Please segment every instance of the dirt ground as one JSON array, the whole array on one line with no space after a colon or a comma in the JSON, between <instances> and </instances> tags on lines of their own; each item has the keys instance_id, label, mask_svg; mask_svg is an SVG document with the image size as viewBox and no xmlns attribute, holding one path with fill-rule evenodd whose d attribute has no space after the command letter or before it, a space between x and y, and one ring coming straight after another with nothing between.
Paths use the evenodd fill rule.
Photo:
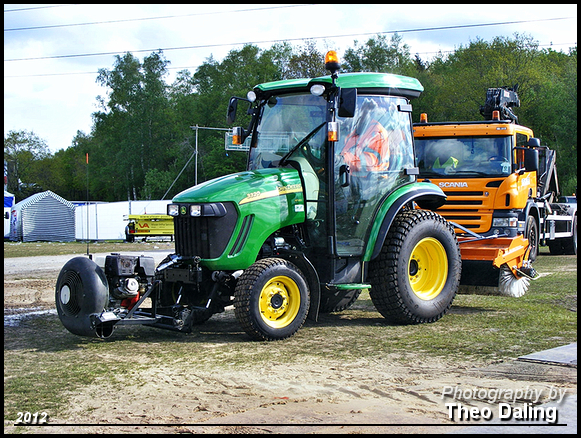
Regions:
<instances>
[{"instance_id":1,"label":"dirt ground","mask_svg":"<svg viewBox=\"0 0 581 438\"><path fill-rule=\"evenodd\" d=\"M378 361L358 359L339 361L331 357L323 362L297 364L290 368L285 363L275 362L267 369L226 367L220 374L193 365L189 369L171 364L147 368L148 375L140 375L140 384L128 385L122 393L108 382L94 384L71 396L66 418L50 418L54 424L49 427L17 427L5 422L5 432L52 433L398 433L459 433L458 423L449 419L445 403L460 402L465 406L496 409L497 401L492 403L485 397L443 398L444 388L452 387L464 389L529 391L517 400L516 404L531 403L538 405L549 401L550 389L560 389L568 395L576 395L577 368L526 363L513 361L495 364L462 363L416 357L411 353L404 360L399 356L386 354ZM7 316L29 311L54 311L54 285L60 269L69 256L34 257L34 271L30 270L31 260L27 258L4 259L4 291L5 325ZM220 315L226 323L236 324L232 310ZM165 256L166 252L155 254L156 264ZM475 423L460 422L467 427ZM536 401L534 394L541 395Z\"/></svg>"}]
</instances>

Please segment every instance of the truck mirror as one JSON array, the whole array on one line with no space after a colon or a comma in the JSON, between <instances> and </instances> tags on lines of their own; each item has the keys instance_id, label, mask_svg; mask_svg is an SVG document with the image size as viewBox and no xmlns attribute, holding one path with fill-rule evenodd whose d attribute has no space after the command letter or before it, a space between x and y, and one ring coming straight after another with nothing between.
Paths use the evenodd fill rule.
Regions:
<instances>
[{"instance_id":1,"label":"truck mirror","mask_svg":"<svg viewBox=\"0 0 581 438\"><path fill-rule=\"evenodd\" d=\"M339 105L338 116L350 118L354 117L356 108L357 92L357 88L351 88L347 89L339 89Z\"/></svg>"},{"instance_id":2,"label":"truck mirror","mask_svg":"<svg viewBox=\"0 0 581 438\"><path fill-rule=\"evenodd\" d=\"M539 157L537 149L525 149L524 164L526 171L537 171L539 168ZM539 139L534 139L537 140Z\"/></svg>"},{"instance_id":3,"label":"truck mirror","mask_svg":"<svg viewBox=\"0 0 581 438\"><path fill-rule=\"evenodd\" d=\"M238 99L236 97L232 97L229 102L228 108L227 111L227 123L229 124L233 124L235 120L236 116Z\"/></svg>"},{"instance_id":4,"label":"truck mirror","mask_svg":"<svg viewBox=\"0 0 581 438\"><path fill-rule=\"evenodd\" d=\"M528 139L527 146L529 147L540 147L540 139L538 138L532 137Z\"/></svg>"}]
</instances>

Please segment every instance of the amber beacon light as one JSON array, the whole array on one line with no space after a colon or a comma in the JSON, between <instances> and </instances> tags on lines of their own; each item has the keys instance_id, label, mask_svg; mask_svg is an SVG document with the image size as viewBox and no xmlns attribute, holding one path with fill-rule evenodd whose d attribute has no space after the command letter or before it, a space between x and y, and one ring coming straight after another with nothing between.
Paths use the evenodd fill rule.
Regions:
<instances>
[{"instance_id":1,"label":"amber beacon light","mask_svg":"<svg viewBox=\"0 0 581 438\"><path fill-rule=\"evenodd\" d=\"M331 50L326 53L325 58L325 68L333 73L335 73L340 68L339 59L337 54L336 51Z\"/></svg>"}]
</instances>

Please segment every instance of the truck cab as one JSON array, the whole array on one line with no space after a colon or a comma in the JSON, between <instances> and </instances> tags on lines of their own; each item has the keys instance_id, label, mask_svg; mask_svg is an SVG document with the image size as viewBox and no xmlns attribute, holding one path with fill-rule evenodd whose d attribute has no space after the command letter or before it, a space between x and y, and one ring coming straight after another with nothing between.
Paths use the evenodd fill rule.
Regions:
<instances>
[{"instance_id":1,"label":"truck cab","mask_svg":"<svg viewBox=\"0 0 581 438\"><path fill-rule=\"evenodd\" d=\"M492 120L484 122L426 122L414 124L417 161L421 178L430 180L444 190L448 198L439 211L444 216L470 230L484 236L503 235L514 238L519 232L523 234L525 226L523 212L529 199L537 196L537 165L525 165L524 153L529 153L528 144L534 133L529 128L503 120Z\"/></svg>"}]
</instances>

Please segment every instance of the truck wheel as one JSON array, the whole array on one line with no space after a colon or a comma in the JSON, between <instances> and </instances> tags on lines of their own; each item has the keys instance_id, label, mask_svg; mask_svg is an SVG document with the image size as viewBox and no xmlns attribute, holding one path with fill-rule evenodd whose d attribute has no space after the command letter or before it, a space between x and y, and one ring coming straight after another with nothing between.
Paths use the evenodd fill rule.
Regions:
<instances>
[{"instance_id":1,"label":"truck wheel","mask_svg":"<svg viewBox=\"0 0 581 438\"><path fill-rule=\"evenodd\" d=\"M377 310L389 321L397 323L410 324L433 322L441 318L450 308L458 289L461 272L461 258L459 246L452 225L436 213L426 210L401 211L396 217L387 235L382 249L377 258L370 263L369 270L370 296Z\"/></svg>"},{"instance_id":2,"label":"truck wheel","mask_svg":"<svg viewBox=\"0 0 581 438\"><path fill-rule=\"evenodd\" d=\"M532 216L528 216L526 224L525 233L525 237L528 239L530 248L529 259L531 262L535 261L538 255L539 241L539 236L538 227L535 218Z\"/></svg>"},{"instance_id":3,"label":"truck wheel","mask_svg":"<svg viewBox=\"0 0 581 438\"><path fill-rule=\"evenodd\" d=\"M234 298L235 316L244 330L253 338L259 340L280 340L290 337L300 329L304 323L309 310L310 294L306 279L297 267L287 260L276 258L266 258L258 261L251 266L239 277L235 290Z\"/></svg>"},{"instance_id":4,"label":"truck wheel","mask_svg":"<svg viewBox=\"0 0 581 438\"><path fill-rule=\"evenodd\" d=\"M561 239L554 239L556 240L547 241L547 243L551 255L560 255L564 254L564 250Z\"/></svg>"},{"instance_id":5,"label":"truck wheel","mask_svg":"<svg viewBox=\"0 0 581 438\"><path fill-rule=\"evenodd\" d=\"M55 292L55 302L58 314L62 323L71 333L82 336L101 337L109 337L113 330L113 326L105 326L95 327L91 320L90 314L100 314L104 311L108 301L108 285L106 277L102 269L93 261L85 257L75 257L67 262L61 270L56 283Z\"/></svg>"},{"instance_id":6,"label":"truck wheel","mask_svg":"<svg viewBox=\"0 0 581 438\"><path fill-rule=\"evenodd\" d=\"M573 234L570 238L563 239L563 249L565 254L570 255L577 255L577 215L575 215L573 220L572 229Z\"/></svg>"}]
</instances>

